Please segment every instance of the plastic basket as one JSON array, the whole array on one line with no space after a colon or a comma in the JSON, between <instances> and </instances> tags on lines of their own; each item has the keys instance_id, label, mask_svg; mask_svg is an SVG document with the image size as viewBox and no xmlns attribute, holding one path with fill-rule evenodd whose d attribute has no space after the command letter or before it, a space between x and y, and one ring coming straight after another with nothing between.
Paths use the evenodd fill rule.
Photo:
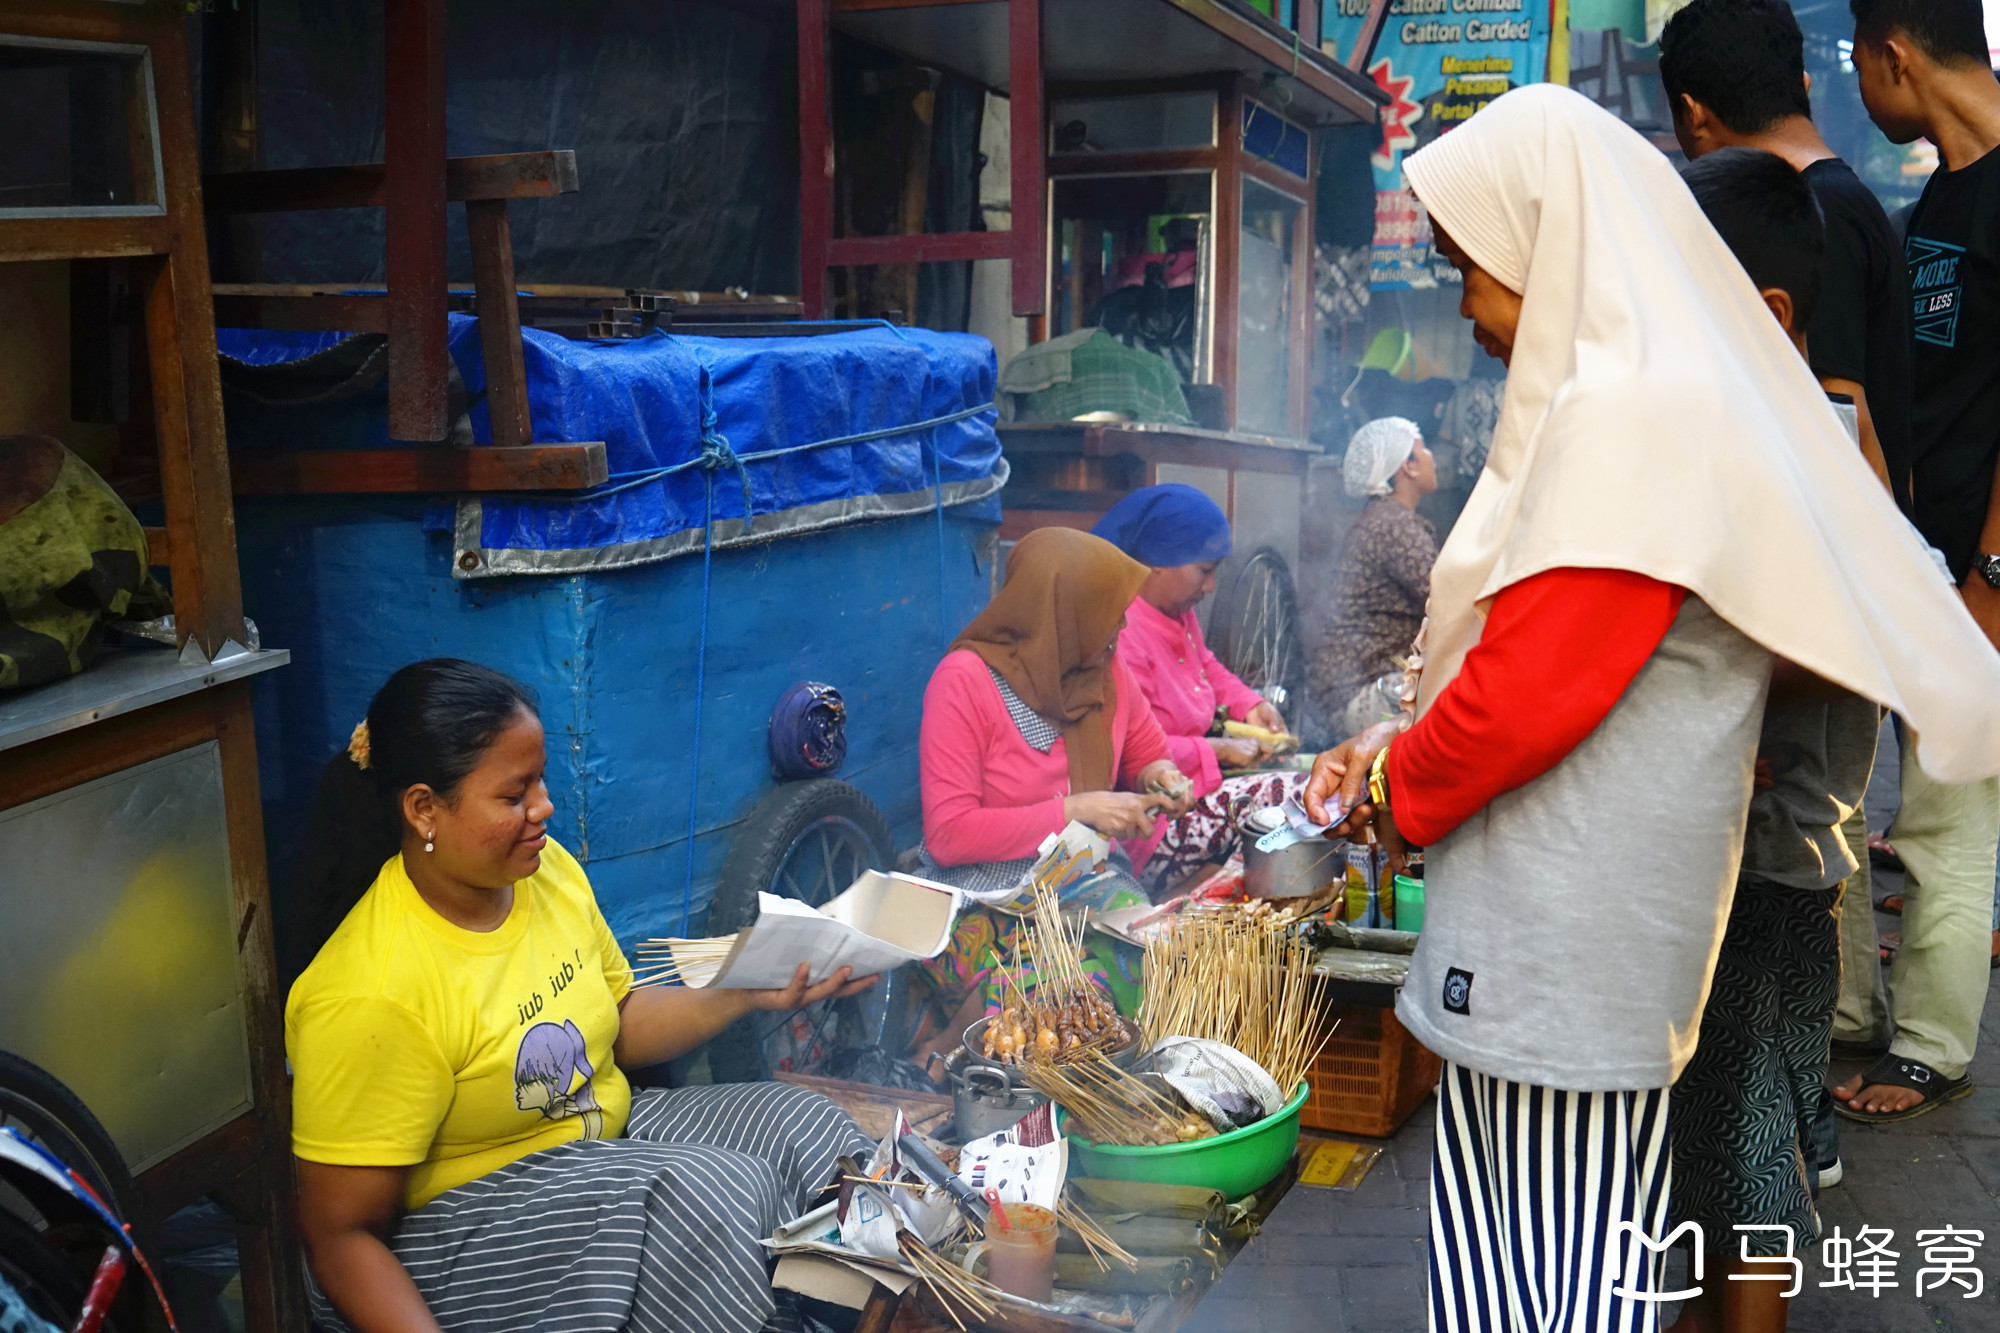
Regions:
<instances>
[{"instance_id":1,"label":"plastic basket","mask_svg":"<svg viewBox=\"0 0 2000 1333\"><path fill-rule=\"evenodd\" d=\"M1391 1136L1435 1088L1441 1075L1442 1060L1423 1046L1399 1023L1391 1009L1335 1005L1328 1007L1328 1018L1341 1020L1338 1028L1307 1074L1309 1095L1300 1113L1300 1122L1308 1128L1377 1137Z\"/></svg>"}]
</instances>

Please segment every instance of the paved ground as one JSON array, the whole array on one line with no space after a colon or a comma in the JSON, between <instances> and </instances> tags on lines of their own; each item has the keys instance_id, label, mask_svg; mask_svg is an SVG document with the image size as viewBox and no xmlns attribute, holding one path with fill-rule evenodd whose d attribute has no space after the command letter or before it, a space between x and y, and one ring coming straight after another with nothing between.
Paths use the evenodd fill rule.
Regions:
<instances>
[{"instance_id":1,"label":"paved ground","mask_svg":"<svg viewBox=\"0 0 2000 1333\"><path fill-rule=\"evenodd\" d=\"M1842 1121L1845 1182L1821 1196L1822 1226L1853 1238L1863 1226L1894 1228L1901 1286L1879 1295L1816 1286L1827 1277L1816 1245L1808 1251L1805 1289L1793 1305L1790 1328L1805 1333L2000 1333L2000 986L1989 995L1979 1055L1972 1068L1975 1094L1909 1123L1871 1128ZM1350 1193L1296 1186L1195 1312L1188 1333L1420 1333L1426 1326L1427 1185L1435 1107L1427 1103L1392 1141L1360 1188ZM1948 1225L1986 1233L1980 1260L1987 1288L1977 1300L1927 1290L1920 1302L1911 1288L1922 1257L1913 1233ZM1896 930L1897 918L1878 916L1881 929ZM1844 1077L1854 1066L1836 1065L1836 1077Z\"/></svg>"}]
</instances>

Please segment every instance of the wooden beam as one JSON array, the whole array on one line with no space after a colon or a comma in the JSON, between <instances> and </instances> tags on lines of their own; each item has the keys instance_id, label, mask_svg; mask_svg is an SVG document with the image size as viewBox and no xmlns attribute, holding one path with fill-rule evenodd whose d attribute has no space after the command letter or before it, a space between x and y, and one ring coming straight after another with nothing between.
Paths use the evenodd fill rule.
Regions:
<instances>
[{"instance_id":1,"label":"wooden beam","mask_svg":"<svg viewBox=\"0 0 2000 1333\"><path fill-rule=\"evenodd\" d=\"M993 3L997 0L832 0L832 11L839 13L915 9L977 3Z\"/></svg>"},{"instance_id":2,"label":"wooden beam","mask_svg":"<svg viewBox=\"0 0 2000 1333\"><path fill-rule=\"evenodd\" d=\"M830 313L827 300L829 244L832 237L834 154L829 86L830 40L828 0L797 0L800 151L800 288L804 317L823 320Z\"/></svg>"},{"instance_id":3,"label":"wooden beam","mask_svg":"<svg viewBox=\"0 0 2000 1333\"><path fill-rule=\"evenodd\" d=\"M1242 186L1241 182L1243 93L1238 87L1223 94L1218 105L1222 162L1216 178L1212 257L1214 271L1211 342L1211 381L1221 387L1224 402L1223 419L1230 431L1237 428L1238 344L1240 329L1240 266Z\"/></svg>"},{"instance_id":4,"label":"wooden beam","mask_svg":"<svg viewBox=\"0 0 2000 1333\"><path fill-rule=\"evenodd\" d=\"M164 174L161 193L176 232L170 256L133 263L133 291L143 313L163 499L173 555L172 580L178 637L211 658L230 640L243 642L242 604L204 222L200 206L197 140L182 28L163 21L151 46Z\"/></svg>"},{"instance_id":5,"label":"wooden beam","mask_svg":"<svg viewBox=\"0 0 2000 1333\"><path fill-rule=\"evenodd\" d=\"M507 203L505 199L470 201L466 206L469 244L473 266L492 445L496 447L519 447L533 440Z\"/></svg>"},{"instance_id":6,"label":"wooden beam","mask_svg":"<svg viewBox=\"0 0 2000 1333\"><path fill-rule=\"evenodd\" d=\"M384 0L386 114L385 143L386 272L389 309L389 389L388 434L392 440L425 443L444 442L449 431L448 370L446 187L446 56L443 0Z\"/></svg>"},{"instance_id":7,"label":"wooden beam","mask_svg":"<svg viewBox=\"0 0 2000 1333\"><path fill-rule=\"evenodd\" d=\"M1046 152L1042 55L1042 0L1009 0L1008 19L1010 147L1011 267L1013 309L1016 316L1035 316L1045 310L1048 254L1046 189L1044 166Z\"/></svg>"},{"instance_id":8,"label":"wooden beam","mask_svg":"<svg viewBox=\"0 0 2000 1333\"><path fill-rule=\"evenodd\" d=\"M1354 45L1345 63L1349 69L1357 73L1365 74L1367 66L1373 55L1390 9L1390 0L1371 0L1370 7L1364 19Z\"/></svg>"},{"instance_id":9,"label":"wooden beam","mask_svg":"<svg viewBox=\"0 0 2000 1333\"><path fill-rule=\"evenodd\" d=\"M298 295L247 295L218 293L214 298L215 320L220 327L328 331L355 333L388 333L390 302L382 296Z\"/></svg>"},{"instance_id":10,"label":"wooden beam","mask_svg":"<svg viewBox=\"0 0 2000 1333\"><path fill-rule=\"evenodd\" d=\"M203 177L205 206L218 213L236 214L384 206L386 199L386 167L380 163L328 167L219 173ZM452 202L557 196L578 191L579 178L573 149L455 158L446 160L446 195Z\"/></svg>"},{"instance_id":11,"label":"wooden beam","mask_svg":"<svg viewBox=\"0 0 2000 1333\"><path fill-rule=\"evenodd\" d=\"M432 445L401 449L301 451L260 455L240 455L232 461L237 496L284 496L334 494L467 493L580 490L605 483L609 476L604 445L600 442L463 448Z\"/></svg>"},{"instance_id":12,"label":"wooden beam","mask_svg":"<svg viewBox=\"0 0 2000 1333\"><path fill-rule=\"evenodd\" d=\"M832 267L960 261L1009 257L1013 244L1009 232L961 232L883 236L845 237L829 241L825 247L826 263Z\"/></svg>"},{"instance_id":13,"label":"wooden beam","mask_svg":"<svg viewBox=\"0 0 2000 1333\"><path fill-rule=\"evenodd\" d=\"M1327 57L1298 36L1246 7L1239 8L1216 0L1164 0L1267 63L1276 72L1296 77L1303 85L1371 124L1382 99L1352 85L1328 67Z\"/></svg>"},{"instance_id":14,"label":"wooden beam","mask_svg":"<svg viewBox=\"0 0 2000 1333\"><path fill-rule=\"evenodd\" d=\"M253 1205L238 1217L246 1310L251 1312L249 1328L291 1329L305 1324L306 1287L301 1266L303 1243L298 1220L295 1167L291 1149L291 1106L283 1021L285 995L278 978L259 782L251 681L239 681L208 693L219 745L229 849L232 918L235 925L237 977L244 1003L245 1029L257 1104L257 1164L234 1193Z\"/></svg>"},{"instance_id":15,"label":"wooden beam","mask_svg":"<svg viewBox=\"0 0 2000 1333\"><path fill-rule=\"evenodd\" d=\"M168 253L175 243L174 227L164 214L92 217L9 219L0 228L0 262L110 258L127 258Z\"/></svg>"}]
</instances>

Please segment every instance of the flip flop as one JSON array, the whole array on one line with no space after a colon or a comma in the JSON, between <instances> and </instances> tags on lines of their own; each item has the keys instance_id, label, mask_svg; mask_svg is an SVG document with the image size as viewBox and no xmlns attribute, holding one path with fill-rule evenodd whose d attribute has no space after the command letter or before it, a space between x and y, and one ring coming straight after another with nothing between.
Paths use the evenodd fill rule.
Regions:
<instances>
[{"instance_id":1,"label":"flip flop","mask_svg":"<svg viewBox=\"0 0 2000 1333\"><path fill-rule=\"evenodd\" d=\"M1877 1086L1899 1087L1919 1092L1923 1100L1897 1111L1870 1112L1854 1109L1849 1102L1836 1096L1834 1100L1835 1113L1844 1118L1861 1123L1884 1124L1908 1120L1925 1114L1943 1104L1970 1094L1974 1090L1971 1081L1964 1077L1949 1081L1922 1062L1890 1054L1881 1058L1862 1075L1860 1087Z\"/></svg>"},{"instance_id":2,"label":"flip flop","mask_svg":"<svg viewBox=\"0 0 2000 1333\"><path fill-rule=\"evenodd\" d=\"M1890 894L1876 901L1875 907L1877 911L1892 915L1902 916L1904 908L1904 899L1902 894Z\"/></svg>"}]
</instances>

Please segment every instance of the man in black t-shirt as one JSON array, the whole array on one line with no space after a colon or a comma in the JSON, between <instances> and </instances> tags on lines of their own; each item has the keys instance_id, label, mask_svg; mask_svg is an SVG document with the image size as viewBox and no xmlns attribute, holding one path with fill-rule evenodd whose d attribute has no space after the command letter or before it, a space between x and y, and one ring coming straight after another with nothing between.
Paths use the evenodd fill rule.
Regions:
<instances>
[{"instance_id":1,"label":"man in black t-shirt","mask_svg":"<svg viewBox=\"0 0 2000 1333\"><path fill-rule=\"evenodd\" d=\"M1827 238L1819 307L1807 330L1808 360L1826 390L1853 398L1860 418L1863 454L1901 505L1908 505L1910 392L1910 311L1901 249L1880 203L1824 141L1812 121L1800 28L1785 0L1693 0L1671 18L1660 38L1660 75L1671 106L1676 137L1690 161L1722 147L1749 147L1778 155L1803 174L1823 210Z\"/></svg>"},{"instance_id":2,"label":"man in black t-shirt","mask_svg":"<svg viewBox=\"0 0 2000 1333\"><path fill-rule=\"evenodd\" d=\"M1913 518L1925 538L1942 552L1971 614L2000 645L2000 499L1995 490L2000 438L2000 189L2000 88L1990 67L1980 0L1849 0L1856 23L1853 60L1869 116L1893 143L1928 138L1943 159L1906 223L1905 244L1912 316L1913 386L1910 452ZM2000 785L1991 780L1946 787L1923 774L1904 745L1903 802L1892 835L1908 873L1903 939L1889 979L1897 1032L1887 1055L1836 1090L1843 1116L1868 1121L1903 1120L1971 1090L1964 1071L1976 1047L1989 978L1988 959L2000 937L1992 932L1996 838L2000 838Z\"/></svg>"}]
</instances>

